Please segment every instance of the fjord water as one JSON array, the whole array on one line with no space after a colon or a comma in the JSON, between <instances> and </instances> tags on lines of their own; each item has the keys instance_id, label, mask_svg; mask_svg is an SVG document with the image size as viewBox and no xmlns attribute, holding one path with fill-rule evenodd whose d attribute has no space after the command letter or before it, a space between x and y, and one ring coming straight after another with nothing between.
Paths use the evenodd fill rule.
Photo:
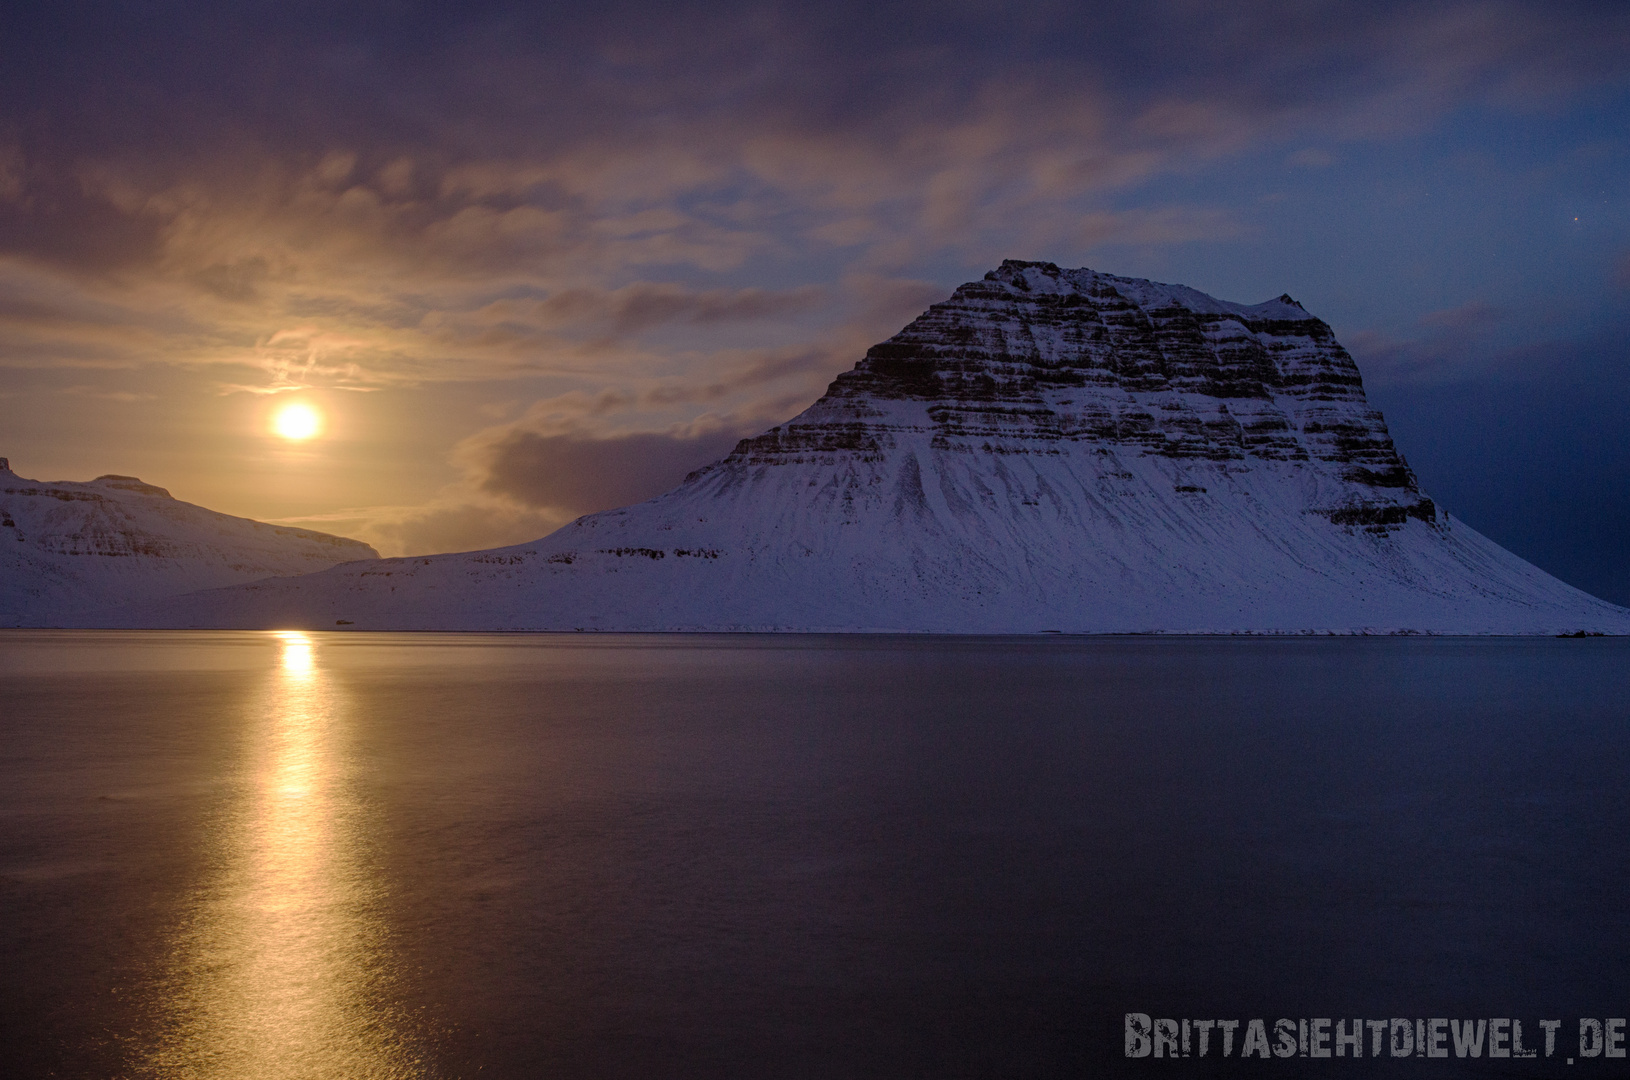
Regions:
<instances>
[{"instance_id":1,"label":"fjord water","mask_svg":"<svg viewBox=\"0 0 1630 1080\"><path fill-rule=\"evenodd\" d=\"M1207 1074L1230 1062L1125 1060L1122 1017L1522 1017L1533 1045L1539 1019L1622 1016L1629 1010L1630 643L1622 639L1064 639L53 632L0 633L0 1053L6 1075L108 1077L907 1077ZM1534 1061L1417 1060L1409 1068L1430 1075L1573 1075L1561 1055ZM1404 1062L1264 1062L1262 1071L1395 1072Z\"/></svg>"}]
</instances>

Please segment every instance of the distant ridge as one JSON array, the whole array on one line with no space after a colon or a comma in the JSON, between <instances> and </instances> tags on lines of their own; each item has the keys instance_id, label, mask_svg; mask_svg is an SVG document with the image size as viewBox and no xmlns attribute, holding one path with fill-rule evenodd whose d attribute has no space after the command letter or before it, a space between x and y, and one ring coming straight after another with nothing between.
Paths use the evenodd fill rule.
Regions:
<instances>
[{"instance_id":1,"label":"distant ridge","mask_svg":"<svg viewBox=\"0 0 1630 1080\"><path fill-rule=\"evenodd\" d=\"M16 476L6 458L0 458L0 626L84 625L83 611L282 575L306 574L347 561L378 558L375 549L359 541L222 514L174 499L167 490L129 476L107 474L89 482L41 482Z\"/></svg>"},{"instance_id":2,"label":"distant ridge","mask_svg":"<svg viewBox=\"0 0 1630 1080\"><path fill-rule=\"evenodd\" d=\"M804 413L750 440L666 494L635 506L587 516L536 542L487 551L342 566L315 575L217 590L97 616L109 625L430 629L889 631L967 633L1630 633L1630 614L1554 579L1452 518L1423 492L1364 392L1358 368L1327 327L1287 295L1257 305L1230 304L1189 288L1034 262L1006 261L875 347Z\"/></svg>"}]
</instances>

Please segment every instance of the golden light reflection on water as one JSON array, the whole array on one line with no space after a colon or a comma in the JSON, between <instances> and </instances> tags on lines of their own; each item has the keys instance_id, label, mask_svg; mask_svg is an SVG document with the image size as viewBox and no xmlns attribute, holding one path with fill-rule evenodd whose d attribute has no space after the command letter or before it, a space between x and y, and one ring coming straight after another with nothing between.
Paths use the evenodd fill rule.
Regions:
<instances>
[{"instance_id":1,"label":"golden light reflection on water","mask_svg":"<svg viewBox=\"0 0 1630 1080\"><path fill-rule=\"evenodd\" d=\"M387 1002L390 965L378 883L369 871L367 816L351 786L344 701L319 661L317 640L301 632L278 632L275 637L280 655L263 700L247 719L246 773L230 808L220 822L219 860L190 920L178 936L168 1009L174 1024L149 1061L157 1075L205 1080L412 1077L423 1075Z\"/></svg>"}]
</instances>

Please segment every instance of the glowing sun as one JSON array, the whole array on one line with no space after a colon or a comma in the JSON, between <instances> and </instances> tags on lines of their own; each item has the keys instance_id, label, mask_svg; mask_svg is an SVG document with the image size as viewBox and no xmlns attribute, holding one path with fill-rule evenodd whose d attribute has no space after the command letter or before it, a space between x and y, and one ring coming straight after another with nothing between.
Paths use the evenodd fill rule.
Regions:
<instances>
[{"instance_id":1,"label":"glowing sun","mask_svg":"<svg viewBox=\"0 0 1630 1080\"><path fill-rule=\"evenodd\" d=\"M320 433L322 426L322 415L310 405L296 403L287 405L276 411L272 419L271 429L274 434L292 441L302 441L311 438Z\"/></svg>"}]
</instances>

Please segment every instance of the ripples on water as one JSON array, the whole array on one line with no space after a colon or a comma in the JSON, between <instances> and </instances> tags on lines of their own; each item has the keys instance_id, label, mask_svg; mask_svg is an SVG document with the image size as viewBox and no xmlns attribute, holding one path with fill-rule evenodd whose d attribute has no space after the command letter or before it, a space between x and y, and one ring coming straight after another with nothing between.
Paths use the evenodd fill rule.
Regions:
<instances>
[{"instance_id":1,"label":"ripples on water","mask_svg":"<svg viewBox=\"0 0 1630 1080\"><path fill-rule=\"evenodd\" d=\"M1016 640L8 632L0 635L0 966L0 1052L7 1075L214 1078L533 1076L1052 1076L1121 1068L1121 1015L1132 1010L1172 1016L1624 1015L1630 956L1621 910L1630 874L1630 642Z\"/></svg>"}]
</instances>

